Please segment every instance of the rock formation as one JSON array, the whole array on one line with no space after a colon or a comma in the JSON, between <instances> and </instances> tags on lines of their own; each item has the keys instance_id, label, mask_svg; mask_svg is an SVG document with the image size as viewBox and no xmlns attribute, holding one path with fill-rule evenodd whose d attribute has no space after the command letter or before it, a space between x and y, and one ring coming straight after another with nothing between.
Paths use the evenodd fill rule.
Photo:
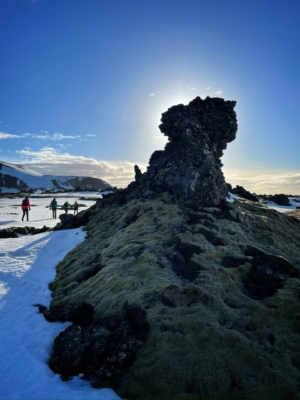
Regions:
<instances>
[{"instance_id":1,"label":"rock formation","mask_svg":"<svg viewBox=\"0 0 300 400\"><path fill-rule=\"evenodd\" d=\"M208 206L217 205L225 201L228 192L221 168L222 165L220 159L227 144L235 139L237 128L236 114L233 110L237 102L231 101L225 101L219 98L213 98L207 97L204 101L198 96L186 106L182 104L170 108L162 116L160 130L169 140L165 147L164 151L155 151L150 158L148 169L143 175L137 166L135 166L135 182L128 186L129 193L125 193L127 198L137 198L154 193L170 192L174 196L174 200L181 205L192 207L196 209L202 206Z\"/></svg>"},{"instance_id":2,"label":"rock formation","mask_svg":"<svg viewBox=\"0 0 300 400\"><path fill-rule=\"evenodd\" d=\"M245 189L244 187L238 185L234 188L229 184L227 182L227 187L230 192L235 194L245 199L256 202L259 202L259 198L254 194L253 194Z\"/></svg>"},{"instance_id":3,"label":"rock formation","mask_svg":"<svg viewBox=\"0 0 300 400\"><path fill-rule=\"evenodd\" d=\"M95 205L71 219L73 225L79 219L85 223L87 238L58 264L56 278L50 285L53 297L49 310L39 307L49 321L71 321L71 325L55 339L53 353L49 362L50 367L65 380L78 373L91 380L94 387L112 387L122 398L135 399L299 398L300 342L299 314L300 284L299 276L300 266L300 220L292 216L288 216L247 200L239 199L232 203L224 202L227 192L220 168L219 158L227 143L234 138L237 124L232 110L235 103L216 99L201 100L197 98L187 106L172 107L162 118L161 130L171 138L164 152L154 152L146 174L135 168L136 180L125 189L106 196Z\"/></svg>"}]
</instances>

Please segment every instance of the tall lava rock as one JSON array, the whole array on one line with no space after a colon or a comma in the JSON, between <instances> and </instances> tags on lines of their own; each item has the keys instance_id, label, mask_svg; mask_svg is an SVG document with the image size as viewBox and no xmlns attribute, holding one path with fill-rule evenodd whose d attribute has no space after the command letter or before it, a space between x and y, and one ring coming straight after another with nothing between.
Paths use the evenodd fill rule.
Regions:
<instances>
[{"instance_id":1,"label":"tall lava rock","mask_svg":"<svg viewBox=\"0 0 300 400\"><path fill-rule=\"evenodd\" d=\"M136 182L131 187L141 186L138 190L134 190L137 196L141 190L149 189L156 193L168 191L172 193L179 204L195 208L202 206L211 206L220 204L226 197L228 191L221 168L222 164L220 159L227 144L235 139L237 130L237 121L234 109L236 101L226 101L220 98L213 98L207 97L204 101L198 96L186 106L182 104L172 107L162 114L160 129L163 134L168 137L169 141L166 145L164 151L155 151L151 157L146 174L141 174L136 166L135 171Z\"/></svg>"}]
</instances>

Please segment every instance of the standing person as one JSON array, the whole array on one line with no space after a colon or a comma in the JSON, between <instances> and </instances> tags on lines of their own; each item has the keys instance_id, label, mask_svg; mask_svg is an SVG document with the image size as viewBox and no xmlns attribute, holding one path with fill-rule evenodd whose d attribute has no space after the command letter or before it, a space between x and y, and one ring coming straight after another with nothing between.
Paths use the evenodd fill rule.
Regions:
<instances>
[{"instance_id":1,"label":"standing person","mask_svg":"<svg viewBox=\"0 0 300 400\"><path fill-rule=\"evenodd\" d=\"M73 205L74 212L74 216L76 214L78 214L78 208L79 206L77 201L75 201Z\"/></svg>"},{"instance_id":2,"label":"standing person","mask_svg":"<svg viewBox=\"0 0 300 400\"><path fill-rule=\"evenodd\" d=\"M67 203L69 202L67 200L63 205L63 210L64 208L66 215L68 213L68 209L71 208L71 204Z\"/></svg>"},{"instance_id":3,"label":"standing person","mask_svg":"<svg viewBox=\"0 0 300 400\"><path fill-rule=\"evenodd\" d=\"M57 214L57 203L56 198L53 198L53 199L50 204L50 209L52 209L52 215L54 219L55 217L55 220L57 216L56 212Z\"/></svg>"},{"instance_id":4,"label":"standing person","mask_svg":"<svg viewBox=\"0 0 300 400\"><path fill-rule=\"evenodd\" d=\"M30 206L30 202L28 196L24 196L26 197L23 199L21 207L23 211L22 221L23 221L26 214L27 220L28 222L29 220L29 215L28 211L31 210Z\"/></svg>"}]
</instances>

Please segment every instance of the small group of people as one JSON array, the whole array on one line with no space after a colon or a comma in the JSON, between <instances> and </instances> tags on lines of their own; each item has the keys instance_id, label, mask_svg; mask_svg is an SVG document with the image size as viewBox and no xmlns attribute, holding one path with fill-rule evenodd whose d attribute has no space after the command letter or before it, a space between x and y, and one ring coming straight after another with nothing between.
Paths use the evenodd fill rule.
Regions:
<instances>
[{"instance_id":1,"label":"small group of people","mask_svg":"<svg viewBox=\"0 0 300 400\"><path fill-rule=\"evenodd\" d=\"M63 209L65 210L65 213L68 213L69 208L74 210L74 215L77 214L78 214L78 210L79 206L77 201L76 200L72 206L67 200L63 205L62 208ZM53 199L50 204L50 209L52 209L52 216L53 218L57 218L57 210L58 206L56 198L53 198Z\"/></svg>"},{"instance_id":2,"label":"small group of people","mask_svg":"<svg viewBox=\"0 0 300 400\"><path fill-rule=\"evenodd\" d=\"M30 203L28 196L25 196L25 197L22 202L21 207L23 212L22 221L24 221L24 217L26 216L28 222L29 220L29 211L31 210ZM70 209L74 210L74 215L78 214L79 203L76 200L72 206L67 200L63 205L62 207L65 211L65 213L68 213L69 208ZM58 204L56 198L55 199L54 197L49 206L52 211L52 217L56 219L57 217L57 212Z\"/></svg>"}]
</instances>

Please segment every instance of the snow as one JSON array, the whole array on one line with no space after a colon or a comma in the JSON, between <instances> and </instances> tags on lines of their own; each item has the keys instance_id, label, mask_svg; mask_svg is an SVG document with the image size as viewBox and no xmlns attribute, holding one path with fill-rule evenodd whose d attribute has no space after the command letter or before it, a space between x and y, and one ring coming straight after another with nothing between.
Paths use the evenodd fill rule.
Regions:
<instances>
[{"instance_id":1,"label":"snow","mask_svg":"<svg viewBox=\"0 0 300 400\"><path fill-rule=\"evenodd\" d=\"M67 327L67 323L48 323L35 305L40 304L49 306L51 299L51 293L47 286L55 277L55 267L64 257L70 251L85 238L85 232L80 229L76 229L53 232L46 232L36 235L23 235L18 238L10 239L0 239L0 324L1 328L0 365L0 399L28 399L32 400L53 399L120 399L112 389L93 389L88 382L76 377L67 382L63 382L58 374L54 374L47 364L50 356L54 338ZM32 226L39 228L45 226L54 227L59 220L53 219L46 206L50 204L51 198L30 199L32 205L29 222L21 222L21 199L1 199L0 201L0 229L16 226ZM69 197L57 197L59 204L67 199L71 204L76 200L81 203L85 203L89 207L94 201L79 200L76 196L71 202Z\"/></svg>"},{"instance_id":2,"label":"snow","mask_svg":"<svg viewBox=\"0 0 300 400\"><path fill-rule=\"evenodd\" d=\"M264 201L259 203L264 206L275 210L279 212L283 212L291 211L296 209L296 207L300 207L300 197L289 197L290 206L282 206L276 204L276 203L269 201ZM242 200L244 199L239 196L229 192L226 201L230 203L234 202L237 198Z\"/></svg>"},{"instance_id":3,"label":"snow","mask_svg":"<svg viewBox=\"0 0 300 400\"><path fill-rule=\"evenodd\" d=\"M55 190L56 186L53 182L57 182L61 188L68 190L74 189L73 184L69 183L70 180L75 179L80 181L85 178L90 178L87 176L80 176L72 175L74 176L52 175L43 175L28 168L21 165L15 164L7 163L0 161L1 172L4 178L2 183L3 187L1 189L6 192L17 193L21 190L20 186L17 188L15 188L16 184L11 182L11 179L14 178L18 179L18 186L21 181L26 183L30 188L46 188ZM106 183L106 187L110 185Z\"/></svg>"},{"instance_id":4,"label":"snow","mask_svg":"<svg viewBox=\"0 0 300 400\"><path fill-rule=\"evenodd\" d=\"M267 207L275 210L281 212L291 211L296 209L296 207L300 207L300 198L296 198L292 197L294 198L289 198L290 206L282 206L275 204L277 203L270 202L262 203ZM296 199L297 201L294 200Z\"/></svg>"}]
</instances>

